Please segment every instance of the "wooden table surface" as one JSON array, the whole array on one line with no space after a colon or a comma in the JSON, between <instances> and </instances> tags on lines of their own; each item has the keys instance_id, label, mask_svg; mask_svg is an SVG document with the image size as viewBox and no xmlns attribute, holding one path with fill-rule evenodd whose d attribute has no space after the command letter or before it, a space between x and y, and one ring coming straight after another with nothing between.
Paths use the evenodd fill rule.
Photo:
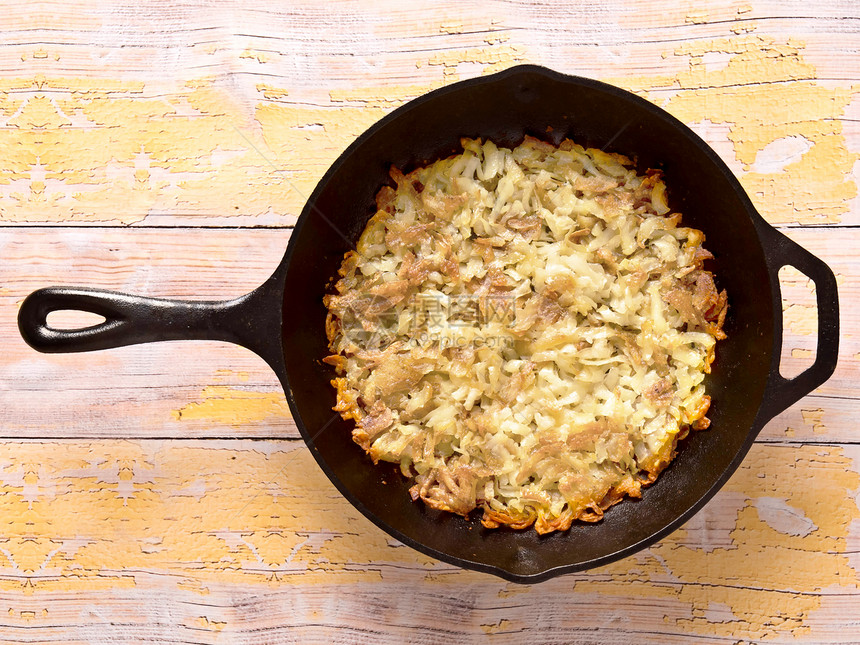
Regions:
<instances>
[{"instance_id":1,"label":"wooden table surface","mask_svg":"<svg viewBox=\"0 0 860 645\"><path fill-rule=\"evenodd\" d=\"M318 643L860 642L860 423L858 297L860 222L860 7L851 2L656 2L620 0L583 4L524 2L211 2L19 3L0 8L0 281L0 642ZM276 378L262 360L243 348L211 342L161 343L79 355L38 355L19 339L15 318L22 299L38 286L79 284L153 296L219 299L242 295L266 279L279 262L306 197L329 165L355 137L393 108L435 87L528 61L632 89L689 124L723 157L767 220L830 264L839 279L842 331L839 366L830 381L767 425L741 467L719 494L685 526L649 549L599 569L525 587L435 561L395 542L353 509L325 478L300 440ZM784 369L795 374L811 362L815 348L816 310L809 280L795 271L783 271Z\"/></svg>"}]
</instances>

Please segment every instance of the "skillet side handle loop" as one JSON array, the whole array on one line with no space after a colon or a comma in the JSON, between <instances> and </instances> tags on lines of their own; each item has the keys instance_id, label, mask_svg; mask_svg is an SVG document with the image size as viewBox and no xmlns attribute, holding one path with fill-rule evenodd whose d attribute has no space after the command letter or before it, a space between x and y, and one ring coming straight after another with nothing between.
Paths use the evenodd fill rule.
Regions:
<instances>
[{"instance_id":1,"label":"skillet side handle loop","mask_svg":"<svg viewBox=\"0 0 860 645\"><path fill-rule=\"evenodd\" d=\"M49 353L85 352L150 342L176 340L216 340L236 343L254 351L277 370L283 362L280 339L282 306L280 291L283 287L283 276L276 274L256 290L239 298L227 301L186 301L136 296L110 291L76 287L55 287L40 289L32 293L23 301L18 314L19 330L25 341L37 351ZM55 329L47 323L49 313L62 310L83 311L103 316L105 322L80 329Z\"/></svg>"},{"instance_id":2,"label":"skillet side handle loop","mask_svg":"<svg viewBox=\"0 0 860 645\"><path fill-rule=\"evenodd\" d=\"M827 264L795 242L766 223L762 228L766 259L774 294L774 310L777 321L782 321L782 303L778 272L784 266L792 266L811 279L815 283L818 319L817 351L814 363L802 373L791 379L784 378L779 371L783 331L781 322L775 323L774 353L763 406L768 420L786 409L825 382L835 371L838 358L839 342L839 314L838 291L835 275Z\"/></svg>"}]
</instances>

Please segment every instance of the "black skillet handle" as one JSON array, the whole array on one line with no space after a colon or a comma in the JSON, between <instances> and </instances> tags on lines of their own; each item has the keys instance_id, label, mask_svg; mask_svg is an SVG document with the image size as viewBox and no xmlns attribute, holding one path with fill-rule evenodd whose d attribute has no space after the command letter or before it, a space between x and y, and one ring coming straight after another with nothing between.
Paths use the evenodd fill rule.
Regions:
<instances>
[{"instance_id":1,"label":"black skillet handle","mask_svg":"<svg viewBox=\"0 0 860 645\"><path fill-rule=\"evenodd\" d=\"M759 227L774 293L774 310L777 317L781 316L782 306L778 275L779 270L786 265L792 266L807 276L815 283L817 300L818 332L816 357L812 366L793 378L787 380L779 373L780 355L783 331L781 322L775 326L775 350L762 409L768 420L786 409L826 381L834 372L837 364L839 344L839 309L837 284L833 271L820 259L769 225L765 224Z\"/></svg>"},{"instance_id":2,"label":"black skillet handle","mask_svg":"<svg viewBox=\"0 0 860 645\"><path fill-rule=\"evenodd\" d=\"M32 293L23 301L18 314L19 330L25 341L37 351L48 353L85 352L141 343L172 340L218 340L235 343L250 349L262 357L277 371L283 361L281 339L281 325L283 278L276 275L253 292L230 301L186 301L136 296L109 291L71 287L55 287L40 289ZM52 311L77 310L104 316L105 322L81 329L64 330L52 328L47 322L47 317Z\"/></svg>"}]
</instances>

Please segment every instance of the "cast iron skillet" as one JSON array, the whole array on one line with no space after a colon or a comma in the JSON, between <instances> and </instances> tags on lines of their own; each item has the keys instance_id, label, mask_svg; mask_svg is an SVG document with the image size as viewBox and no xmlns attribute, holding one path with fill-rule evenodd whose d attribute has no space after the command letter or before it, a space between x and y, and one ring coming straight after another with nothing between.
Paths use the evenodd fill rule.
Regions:
<instances>
[{"instance_id":1,"label":"cast iron skillet","mask_svg":"<svg viewBox=\"0 0 860 645\"><path fill-rule=\"evenodd\" d=\"M278 374L300 433L319 464L340 492L364 515L395 538L427 554L462 567L484 571L515 582L535 582L614 561L656 542L686 521L716 493L737 467L766 422L829 378L836 366L838 345L838 303L835 276L823 262L765 223L727 167L705 143L681 122L634 94L596 81L564 75L536 66L522 66L436 90L395 110L358 138L329 169L310 197L293 231L284 259L270 279L252 293L228 302L171 301L79 288L53 288L36 291L21 304L18 323L25 341L41 352L78 352L163 340L206 339L237 343L261 355ZM685 224L705 231L719 288L727 288L731 307L708 386L713 398L711 430L691 434L676 459L639 501L629 500L612 508L599 524L575 524L568 532L539 537L534 531L484 530L478 522L434 511L410 500L407 481L386 467L375 467L350 438L351 425L333 414L332 370L319 361L327 354L322 298L344 255L358 237L373 210L374 198L393 164L405 170L456 153L462 136L488 138L512 148L527 134L558 143L563 137L637 158L639 167L663 169L673 208L682 212ZM778 374L783 325L777 271L784 265L794 266L813 280L817 288L818 344L814 365L792 380ZM101 314L107 321L89 328L63 331L51 328L45 320L49 312L71 309Z\"/></svg>"}]
</instances>

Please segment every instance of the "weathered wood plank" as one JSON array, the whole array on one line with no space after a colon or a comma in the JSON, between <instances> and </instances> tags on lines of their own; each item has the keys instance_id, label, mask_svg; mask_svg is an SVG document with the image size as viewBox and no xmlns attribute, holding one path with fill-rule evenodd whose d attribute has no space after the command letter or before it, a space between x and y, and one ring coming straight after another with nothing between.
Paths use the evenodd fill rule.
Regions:
<instances>
[{"instance_id":1,"label":"weathered wood plank","mask_svg":"<svg viewBox=\"0 0 860 645\"><path fill-rule=\"evenodd\" d=\"M110 11L97 4L60 12L72 22L49 33L24 27L32 23L16 15L0 53L0 89L5 97L0 113L7 120L0 142L9 152L0 163L0 223L31 223L175 225L288 225L294 222L312 188L335 158L356 136L394 107L437 86L527 61L601 79L638 91L694 127L736 171L763 213L776 223L859 224L853 166L860 144L852 85L860 81L858 47L833 48L833 32L855 33L858 16L850 6L798 22L779 7L678 6L670 12L637 9L617 0L595 12L591 6L493 3L496 17L462 11L457 3L445 0L416 22L413 10L386 3L361 7L339 2L325 12L311 6L217 10L201 15L192 5L179 9L158 1L151 11ZM804 41L795 37L802 25Z\"/></svg>"},{"instance_id":2,"label":"weathered wood plank","mask_svg":"<svg viewBox=\"0 0 860 645\"><path fill-rule=\"evenodd\" d=\"M249 291L265 280L279 263L289 237L289 230L180 230L47 228L43 229L0 229L0 254L7 262L0 294L0 332L6 357L0 368L0 393L7 411L2 436L184 437L223 436L297 437L276 378L262 360L242 348L207 342L164 343L77 355L41 355L24 345L15 324L19 302L35 288L57 284L89 286L160 297L229 298ZM818 397L804 400L769 425L762 436L771 440L860 441L852 410L859 395L860 313L848 303L857 302L860 267L855 251L860 245L860 229L846 229L836 238L822 229L789 229L787 234L829 263L839 277L842 300L842 345L837 373L817 391ZM806 279L798 274L785 283L784 295L786 310L785 362L789 367L811 360L802 353L815 348L815 307Z\"/></svg>"},{"instance_id":3,"label":"weathered wood plank","mask_svg":"<svg viewBox=\"0 0 860 645\"><path fill-rule=\"evenodd\" d=\"M541 642L627 642L663 633L679 642L683 636L727 642L732 638L838 642L845 616L859 599L854 568L860 547L856 503L843 492L860 488L857 466L860 447L756 446L723 491L680 530L649 549L612 565L527 587L442 564L399 545L358 514L329 483L304 447L292 442L135 441L47 442L5 442L0 449L3 562L0 566L0 598L11 608L0 620L3 639L35 631L41 641L150 637L163 642L324 642L433 642L442 637L477 642L488 634L500 642L520 642L525 635ZM814 470L815 486L806 485Z\"/></svg>"},{"instance_id":4,"label":"weathered wood plank","mask_svg":"<svg viewBox=\"0 0 860 645\"><path fill-rule=\"evenodd\" d=\"M0 230L0 255L6 263L0 291L0 335L6 355L0 367L0 393L6 414L0 432L4 436L234 436L297 436L279 384L273 372L261 359L243 348L212 342L161 343L85 354L41 355L24 344L16 327L17 308L25 296L36 288L53 285L86 286L160 297L207 299L227 299L246 293L262 283L280 263L290 231L254 230L108 230L52 229Z\"/></svg>"}]
</instances>

